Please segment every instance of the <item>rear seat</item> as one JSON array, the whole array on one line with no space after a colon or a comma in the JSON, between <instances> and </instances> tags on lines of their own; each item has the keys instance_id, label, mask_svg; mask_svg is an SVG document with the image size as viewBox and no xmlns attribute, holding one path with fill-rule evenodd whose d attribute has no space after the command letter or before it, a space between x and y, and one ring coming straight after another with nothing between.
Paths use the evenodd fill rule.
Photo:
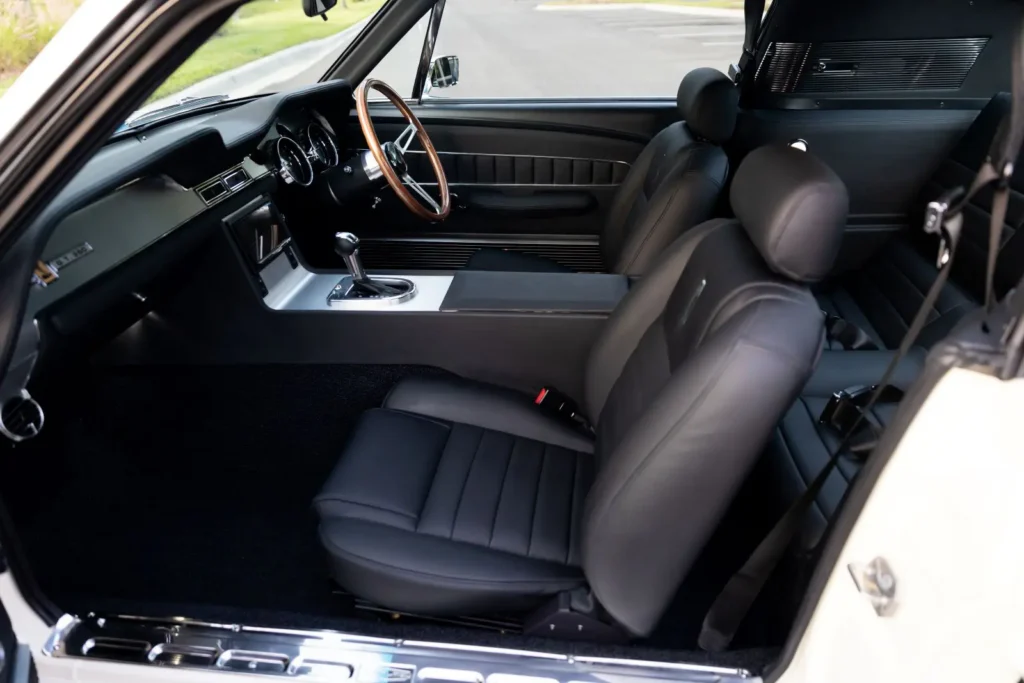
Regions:
<instances>
[{"instance_id":1,"label":"rear seat","mask_svg":"<svg viewBox=\"0 0 1024 683\"><path fill-rule=\"evenodd\" d=\"M934 238L923 234L920 229L926 204L953 187L969 185L985 158L998 126L1010 108L1009 94L1002 93L995 96L981 112L946 160L941 164L924 188L908 234L894 238L861 268L819 288L816 294L822 309L860 327L882 348L896 349L937 274L935 263L938 245ZM976 307L983 297L991 198L987 192L976 196L964 212L964 229L950 277L917 343L926 348L945 336L957 321ZM1024 260L1024 235L1014 231L1024 220L1024 173L1018 173L1010 184L1014 190L1009 203L995 291L999 297L1015 284L1020 275L1020 265Z\"/></svg>"},{"instance_id":2,"label":"rear seat","mask_svg":"<svg viewBox=\"0 0 1024 683\"><path fill-rule=\"evenodd\" d=\"M839 437L817 421L829 397L836 391L858 385L871 385L880 379L937 274L935 263L938 243L914 226L908 235L895 238L863 267L821 287L816 293L822 309L860 327L877 343L879 351L842 351L837 346L824 351L817 370L775 432L764 457L776 491L780 491L779 509L787 507L803 492L825 464ZM963 316L976 308L984 297L984 282L991 199L990 193L980 193L965 210L963 232L950 276L913 351L902 362L892 384L905 390L922 368L925 350L944 337ZM1010 110L1009 96L1001 93L992 99L923 189L921 207L951 187L969 185L984 159L1003 116ZM1024 275L1024 230L1017 230L1024 222L1024 173L1018 173L1011 182L1011 193L996 272L996 296L1003 296ZM861 463L851 455L843 456L815 501L805 525L802 548L814 544L837 509ZM874 408L873 414L883 426L894 415L897 405L889 404Z\"/></svg>"}]
</instances>

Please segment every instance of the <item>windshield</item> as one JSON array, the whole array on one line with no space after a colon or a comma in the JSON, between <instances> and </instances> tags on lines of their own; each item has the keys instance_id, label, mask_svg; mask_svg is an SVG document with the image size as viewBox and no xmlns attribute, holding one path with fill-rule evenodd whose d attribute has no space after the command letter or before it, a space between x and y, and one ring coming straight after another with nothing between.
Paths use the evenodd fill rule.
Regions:
<instances>
[{"instance_id":1,"label":"windshield","mask_svg":"<svg viewBox=\"0 0 1024 683\"><path fill-rule=\"evenodd\" d=\"M340 0L327 16L328 21L306 17L298 0L252 0L241 8L203 45L165 81L132 118L176 105L183 100L192 105L268 93L317 82L385 0ZM83 0L0 0L0 95L4 94L81 4Z\"/></svg>"}]
</instances>

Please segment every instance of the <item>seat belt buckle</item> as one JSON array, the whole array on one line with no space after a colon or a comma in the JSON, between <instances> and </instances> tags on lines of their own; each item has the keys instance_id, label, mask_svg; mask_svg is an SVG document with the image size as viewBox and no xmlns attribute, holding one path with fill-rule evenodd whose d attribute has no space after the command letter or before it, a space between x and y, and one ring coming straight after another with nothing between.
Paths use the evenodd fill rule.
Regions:
<instances>
[{"instance_id":1,"label":"seat belt buckle","mask_svg":"<svg viewBox=\"0 0 1024 683\"><path fill-rule=\"evenodd\" d=\"M872 390L869 385L851 387L834 392L829 399L818 420L820 424L832 428L844 437L854 428L862 413L861 406L866 404Z\"/></svg>"},{"instance_id":2,"label":"seat belt buckle","mask_svg":"<svg viewBox=\"0 0 1024 683\"><path fill-rule=\"evenodd\" d=\"M923 228L925 233L937 235L940 241L936 267L940 269L948 263L951 257L959 235L952 234L949 224L953 216L949 216L951 209L963 193L963 187L957 187L945 192L936 199L928 203L926 208Z\"/></svg>"},{"instance_id":3,"label":"seat belt buckle","mask_svg":"<svg viewBox=\"0 0 1024 683\"><path fill-rule=\"evenodd\" d=\"M535 397L534 403L546 412L563 421L571 423L575 426L583 429L590 434L594 434L594 428L583 414L576 402L567 395L551 387L543 387Z\"/></svg>"}]
</instances>

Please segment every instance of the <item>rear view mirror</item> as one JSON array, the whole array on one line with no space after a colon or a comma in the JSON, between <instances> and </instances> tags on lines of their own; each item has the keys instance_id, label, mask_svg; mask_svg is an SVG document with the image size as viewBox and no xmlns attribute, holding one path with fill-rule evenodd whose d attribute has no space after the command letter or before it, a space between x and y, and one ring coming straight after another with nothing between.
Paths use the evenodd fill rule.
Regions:
<instances>
[{"instance_id":1,"label":"rear view mirror","mask_svg":"<svg viewBox=\"0 0 1024 683\"><path fill-rule=\"evenodd\" d=\"M430 65L429 74L430 86L433 88L442 88L454 86L459 82L459 58L456 56L442 56L433 60Z\"/></svg>"},{"instance_id":2,"label":"rear view mirror","mask_svg":"<svg viewBox=\"0 0 1024 683\"><path fill-rule=\"evenodd\" d=\"M303 10L308 17L322 16L326 21L326 12L331 9L337 4L337 0L302 0Z\"/></svg>"}]
</instances>

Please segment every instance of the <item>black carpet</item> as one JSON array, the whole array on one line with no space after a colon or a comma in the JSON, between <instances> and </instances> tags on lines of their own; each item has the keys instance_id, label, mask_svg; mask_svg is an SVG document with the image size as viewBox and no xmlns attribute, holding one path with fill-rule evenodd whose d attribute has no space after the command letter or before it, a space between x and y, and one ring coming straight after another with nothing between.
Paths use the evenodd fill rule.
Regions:
<instances>
[{"instance_id":1,"label":"black carpet","mask_svg":"<svg viewBox=\"0 0 1024 683\"><path fill-rule=\"evenodd\" d=\"M735 665L758 671L776 655L777 649L749 649L709 658L694 647L703 612L742 555L737 534L756 539L759 531L746 528L748 513L760 506L746 492L688 579L657 632L644 645L591 646L406 619L397 621L353 609L351 598L337 594L330 582L310 503L338 459L356 419L366 409L380 405L390 388L403 376L442 372L416 366L277 366L147 367L85 368L60 375L59 383L34 389L48 413L44 433L0 461L0 487L33 574L44 594L66 612L132 613L147 616L183 615L220 622L258 623L268 626L346 630L385 636L616 656ZM37 486L21 486L21 482L46 482L51 489L42 496Z\"/></svg>"},{"instance_id":2,"label":"black carpet","mask_svg":"<svg viewBox=\"0 0 1024 683\"><path fill-rule=\"evenodd\" d=\"M61 379L60 386L38 392L48 413L45 432L6 461L4 496L38 582L48 597L59 605L76 604L95 598L226 605L244 608L331 612L331 591L309 504L339 457L355 419L366 409L380 404L390 388L402 376L431 370L396 366L193 366L181 367L87 369ZM45 497L16 483L47 481L52 488Z\"/></svg>"}]
</instances>

